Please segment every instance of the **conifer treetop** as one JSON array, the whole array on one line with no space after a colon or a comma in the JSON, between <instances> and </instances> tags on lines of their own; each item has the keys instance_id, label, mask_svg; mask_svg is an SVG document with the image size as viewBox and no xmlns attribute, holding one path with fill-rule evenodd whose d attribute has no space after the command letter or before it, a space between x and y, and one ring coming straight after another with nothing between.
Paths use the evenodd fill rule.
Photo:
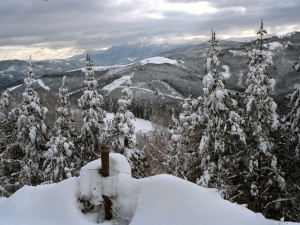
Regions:
<instances>
[{"instance_id":1,"label":"conifer treetop","mask_svg":"<svg viewBox=\"0 0 300 225\"><path fill-rule=\"evenodd\" d=\"M34 77L33 67L34 69L34 67L31 60L31 54L30 57L28 61L27 60L27 65L26 78L24 79L24 83L26 88L30 88L34 87L37 82Z\"/></svg>"},{"instance_id":2,"label":"conifer treetop","mask_svg":"<svg viewBox=\"0 0 300 225\"><path fill-rule=\"evenodd\" d=\"M260 39L258 39L259 47L260 50L264 49L263 48L263 35L267 34L267 32L263 27L263 21L261 18L261 24L260 29L257 33L257 35L260 35Z\"/></svg>"}]
</instances>

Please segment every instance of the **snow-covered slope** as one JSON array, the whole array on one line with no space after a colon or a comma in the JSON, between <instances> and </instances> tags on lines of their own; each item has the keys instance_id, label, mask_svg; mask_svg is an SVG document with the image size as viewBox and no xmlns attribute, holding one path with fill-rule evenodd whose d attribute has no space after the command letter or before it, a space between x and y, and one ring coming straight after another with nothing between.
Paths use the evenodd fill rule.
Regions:
<instances>
[{"instance_id":1,"label":"snow-covered slope","mask_svg":"<svg viewBox=\"0 0 300 225\"><path fill-rule=\"evenodd\" d=\"M145 59L140 61L142 65L149 64L163 64L167 63L169 64L178 65L178 61L177 60L173 60L165 57L153 57L151 58ZM183 63L182 61L179 62Z\"/></svg>"},{"instance_id":2,"label":"snow-covered slope","mask_svg":"<svg viewBox=\"0 0 300 225\"><path fill-rule=\"evenodd\" d=\"M74 177L56 184L33 187L26 186L18 191L8 199L0 199L0 220L1 224L10 225L28 224L32 225L49 224L63 225L68 224L77 225L83 225L96 224L97 217L97 213L83 214L79 208L77 200L78 196L83 195L91 197L95 203L102 199L102 194L113 197L113 210L117 211L118 217L124 220L131 220L130 225L164 225L168 224L179 225L197 225L201 224L210 225L222 225L226 224L235 225L259 225L298 224L300 223L280 222L266 219L260 214L251 211L242 206L223 200L218 194L215 189L206 189L197 185L169 175L160 175L139 180L132 178L129 172L129 166L124 156L117 154L110 154L111 173L109 178L103 178L99 175L98 170L101 166L101 160L94 161L82 168L81 173L79 178ZM117 224L115 219L114 221L107 221L102 224ZM119 224L128 224L120 222Z\"/></svg>"}]
</instances>

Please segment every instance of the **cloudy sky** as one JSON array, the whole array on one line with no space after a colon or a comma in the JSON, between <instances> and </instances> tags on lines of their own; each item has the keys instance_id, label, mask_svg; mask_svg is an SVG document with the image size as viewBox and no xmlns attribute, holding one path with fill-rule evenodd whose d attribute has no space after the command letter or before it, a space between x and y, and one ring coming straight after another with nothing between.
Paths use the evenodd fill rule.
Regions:
<instances>
[{"instance_id":1,"label":"cloudy sky","mask_svg":"<svg viewBox=\"0 0 300 225\"><path fill-rule=\"evenodd\" d=\"M231 37L245 37L254 36L259 27L261 18L263 18L265 27L268 33L284 34L296 30L300 31L300 0L208 0L204 1L198 0L0 0L0 60L11 59L27 59L30 53L35 60L55 58L67 58L91 49L105 49L113 45L128 42L178 42L195 38L208 39L211 28L215 29L218 38L223 39Z\"/></svg>"}]
</instances>

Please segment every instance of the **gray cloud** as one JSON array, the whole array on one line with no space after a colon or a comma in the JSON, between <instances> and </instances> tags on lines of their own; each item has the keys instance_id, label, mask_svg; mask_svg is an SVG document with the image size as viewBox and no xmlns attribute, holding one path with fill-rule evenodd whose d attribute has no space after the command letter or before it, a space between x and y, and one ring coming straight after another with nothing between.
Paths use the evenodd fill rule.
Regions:
<instances>
[{"instance_id":1,"label":"gray cloud","mask_svg":"<svg viewBox=\"0 0 300 225\"><path fill-rule=\"evenodd\" d=\"M192 0L159 0L155 1L145 0L91 0L87 1L77 0L25 0L14 0L6 1L2 0L0 10L0 50L6 46L16 46L16 51L20 46L29 47L41 46L55 50L67 47L72 48L74 52L67 52L71 54L89 49L98 49L125 42L152 41L163 39L169 42L183 38L198 36L209 36L212 27L220 37L254 35L260 24L260 19L264 18L264 23L269 32L283 32L294 31L288 29L300 29L300 16L299 12L300 4L299 0L290 0L277 2L269 0L249 0L245 1L223 0L206 1ZM203 7L212 7L204 10ZM48 53L45 50L45 58ZM9 51L6 58L9 58Z\"/></svg>"}]
</instances>

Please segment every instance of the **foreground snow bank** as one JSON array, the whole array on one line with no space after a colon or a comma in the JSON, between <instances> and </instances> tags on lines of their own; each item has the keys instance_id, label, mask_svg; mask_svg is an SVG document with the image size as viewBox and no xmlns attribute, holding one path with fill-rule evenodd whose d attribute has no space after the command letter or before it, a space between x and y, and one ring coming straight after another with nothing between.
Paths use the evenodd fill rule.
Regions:
<instances>
[{"instance_id":1,"label":"foreground snow bank","mask_svg":"<svg viewBox=\"0 0 300 225\"><path fill-rule=\"evenodd\" d=\"M226 224L235 225L251 225L255 224L266 225L300 224L300 223L280 222L265 219L261 214L254 213L243 206L231 203L222 199L218 194L215 189L206 189L194 184L169 175L160 175L138 180L131 177L129 165L124 157L119 154L110 154L111 174L110 178L103 178L99 175L98 170L101 166L101 160L94 161L83 167L79 178L71 178L54 185L43 185L35 187L26 186L18 191L8 199L0 199L0 224L11 225L25 224L36 225L60 224L83 225L96 224L97 218L97 214L83 214L77 201L78 196L85 196L89 199L93 199L95 203L100 202L103 194L111 197L113 202L113 209L123 221L107 221L102 224L117 224L146 225L164 225L168 224L179 225L197 225L201 224L210 225L222 225Z\"/></svg>"}]
</instances>

